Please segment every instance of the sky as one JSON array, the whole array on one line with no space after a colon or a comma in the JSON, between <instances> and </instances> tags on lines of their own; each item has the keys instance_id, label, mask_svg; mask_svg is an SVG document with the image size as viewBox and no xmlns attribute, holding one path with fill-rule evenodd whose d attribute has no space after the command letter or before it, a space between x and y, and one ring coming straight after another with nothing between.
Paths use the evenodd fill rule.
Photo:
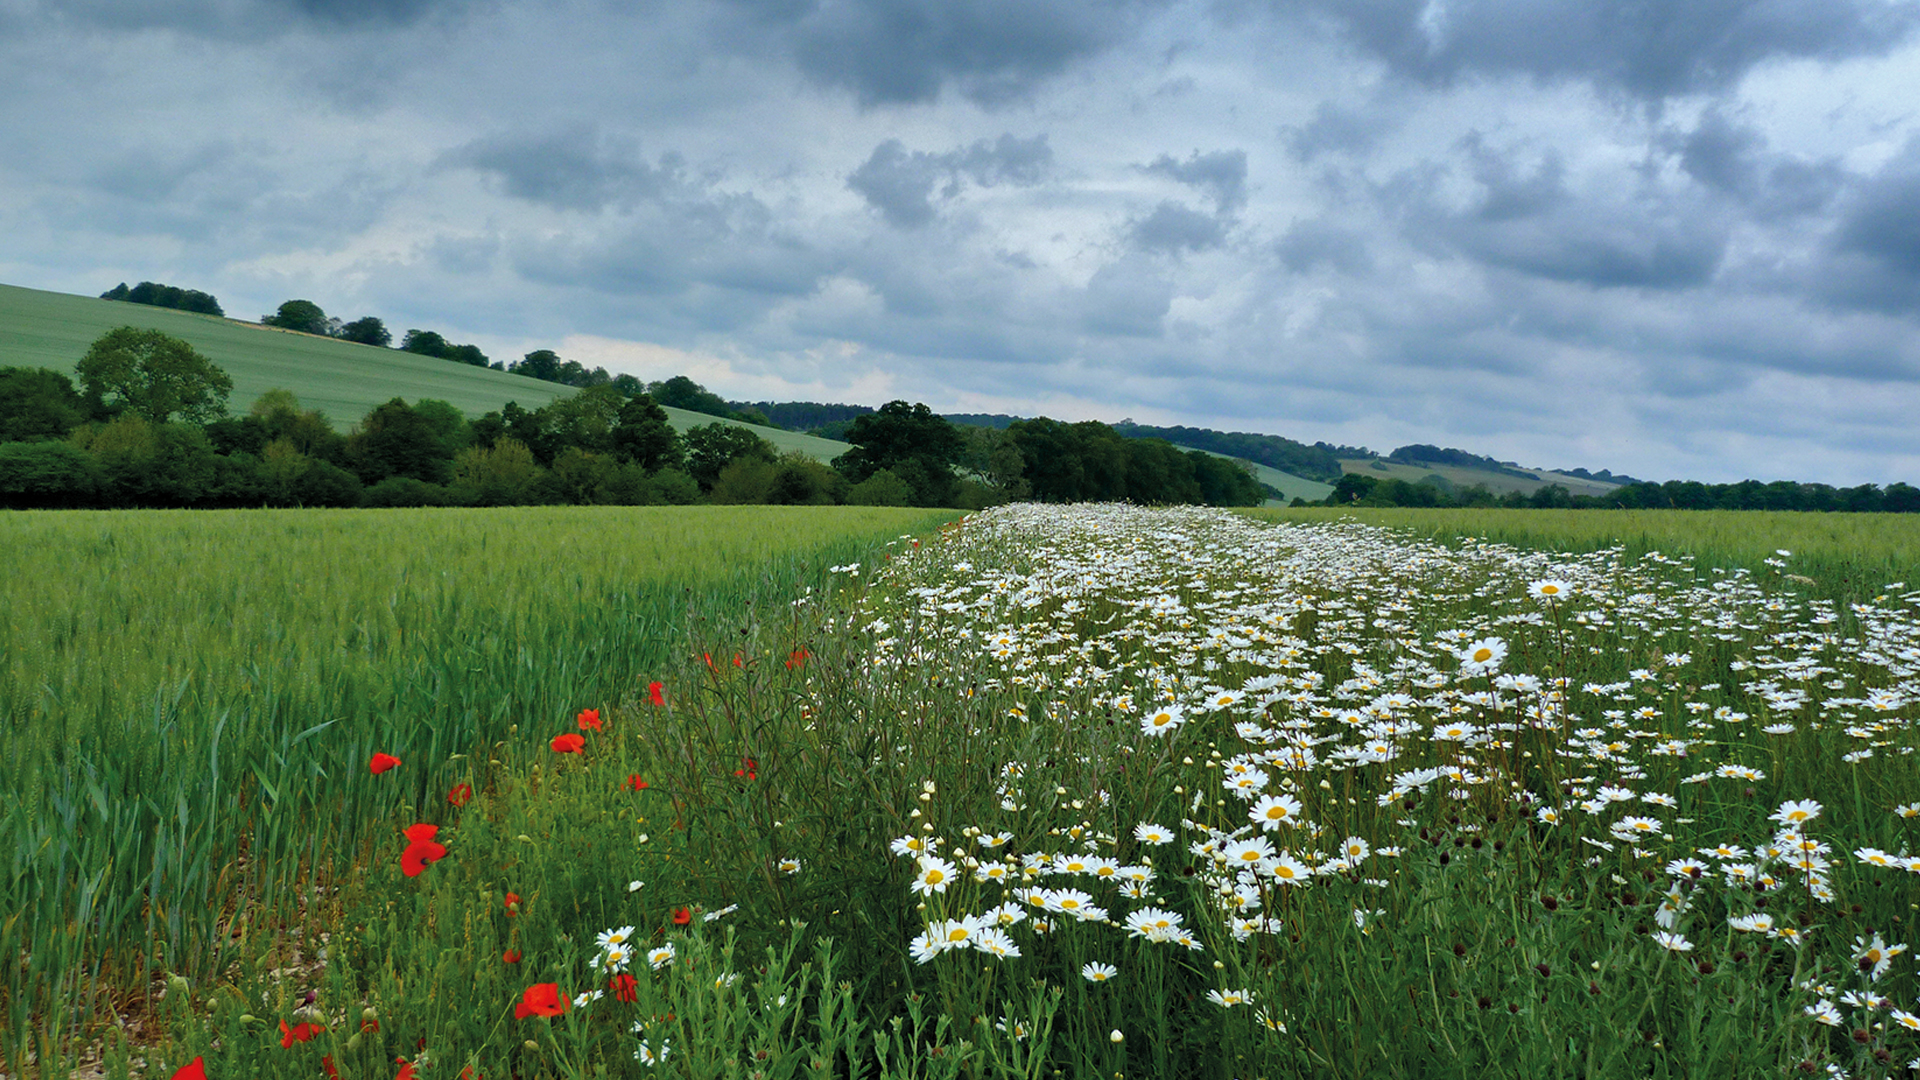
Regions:
<instances>
[{"instance_id":1,"label":"sky","mask_svg":"<svg viewBox=\"0 0 1920 1080\"><path fill-rule=\"evenodd\" d=\"M146 279L214 293L232 316L256 318L297 297L346 320L375 314L396 332L429 328L508 362L535 348L651 380L682 373L735 400L924 401L936 409L1215 427L1375 448L1434 442L1538 467L1608 469L1639 477L1920 483L1920 1L1905 0L749 0L0 0L0 282L91 295Z\"/></svg>"}]
</instances>

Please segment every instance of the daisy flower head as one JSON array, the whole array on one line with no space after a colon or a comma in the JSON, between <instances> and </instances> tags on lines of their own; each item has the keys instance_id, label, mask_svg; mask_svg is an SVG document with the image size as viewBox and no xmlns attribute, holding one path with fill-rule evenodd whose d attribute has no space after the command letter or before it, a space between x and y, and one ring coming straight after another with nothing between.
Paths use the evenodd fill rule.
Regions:
<instances>
[{"instance_id":1,"label":"daisy flower head","mask_svg":"<svg viewBox=\"0 0 1920 1080\"><path fill-rule=\"evenodd\" d=\"M920 856L930 854L936 842L923 837L908 835L893 840L890 844L890 850L894 854L900 856Z\"/></svg>"},{"instance_id":2,"label":"daisy flower head","mask_svg":"<svg viewBox=\"0 0 1920 1080\"><path fill-rule=\"evenodd\" d=\"M986 925L978 928L972 942L975 949L1003 959L1017 958L1022 955L1021 950L1006 931L997 926Z\"/></svg>"},{"instance_id":3,"label":"daisy flower head","mask_svg":"<svg viewBox=\"0 0 1920 1080\"><path fill-rule=\"evenodd\" d=\"M1472 643L1455 653L1460 665L1459 673L1464 676L1474 676L1488 674L1498 670L1507 655L1508 647L1502 639L1489 637Z\"/></svg>"},{"instance_id":4,"label":"daisy flower head","mask_svg":"<svg viewBox=\"0 0 1920 1080\"><path fill-rule=\"evenodd\" d=\"M674 945L670 942L650 950L647 954L647 958L650 965L654 970L659 970L670 964L676 955Z\"/></svg>"},{"instance_id":5,"label":"daisy flower head","mask_svg":"<svg viewBox=\"0 0 1920 1080\"><path fill-rule=\"evenodd\" d=\"M1769 819L1790 827L1797 827L1818 817L1823 808L1819 802L1812 800L1791 800L1783 803Z\"/></svg>"},{"instance_id":6,"label":"daisy flower head","mask_svg":"<svg viewBox=\"0 0 1920 1080\"><path fill-rule=\"evenodd\" d=\"M1155 736L1169 734L1184 723L1185 717L1177 706L1168 704L1141 717L1141 728L1144 735Z\"/></svg>"},{"instance_id":7,"label":"daisy flower head","mask_svg":"<svg viewBox=\"0 0 1920 1080\"><path fill-rule=\"evenodd\" d=\"M598 959L599 966L607 972L620 972L626 970L634 955L632 948L624 944L614 944L603 947L603 953Z\"/></svg>"},{"instance_id":8,"label":"daisy flower head","mask_svg":"<svg viewBox=\"0 0 1920 1080\"><path fill-rule=\"evenodd\" d=\"M1141 843L1157 846L1166 844L1173 841L1175 837L1172 831L1160 825L1147 822L1137 824L1134 833L1134 838Z\"/></svg>"},{"instance_id":9,"label":"daisy flower head","mask_svg":"<svg viewBox=\"0 0 1920 1080\"><path fill-rule=\"evenodd\" d=\"M1101 962L1090 962L1082 966L1081 974L1084 979L1089 982L1099 983L1111 981L1117 976L1117 969L1112 965Z\"/></svg>"},{"instance_id":10,"label":"daisy flower head","mask_svg":"<svg viewBox=\"0 0 1920 1080\"><path fill-rule=\"evenodd\" d=\"M1665 931L1657 931L1652 936L1653 941L1662 947L1675 952L1687 952L1692 950L1693 944L1685 938L1677 934Z\"/></svg>"},{"instance_id":11,"label":"daisy flower head","mask_svg":"<svg viewBox=\"0 0 1920 1080\"><path fill-rule=\"evenodd\" d=\"M1268 861L1268 874L1276 883L1288 885L1305 885L1313 875L1313 871L1290 855L1282 853Z\"/></svg>"},{"instance_id":12,"label":"daisy flower head","mask_svg":"<svg viewBox=\"0 0 1920 1080\"><path fill-rule=\"evenodd\" d=\"M914 892L923 895L931 893L944 893L955 876L956 868L951 864L933 855L924 855L919 860L919 870L911 887Z\"/></svg>"},{"instance_id":13,"label":"daisy flower head","mask_svg":"<svg viewBox=\"0 0 1920 1080\"><path fill-rule=\"evenodd\" d=\"M1572 586L1565 581L1554 579L1546 579L1530 583L1528 590L1529 595L1537 599L1549 601L1557 601L1565 598L1572 593Z\"/></svg>"},{"instance_id":14,"label":"daisy flower head","mask_svg":"<svg viewBox=\"0 0 1920 1080\"><path fill-rule=\"evenodd\" d=\"M596 943L598 947L604 950L615 946L624 945L631 940L635 930L633 926L630 925L603 931L596 936Z\"/></svg>"},{"instance_id":15,"label":"daisy flower head","mask_svg":"<svg viewBox=\"0 0 1920 1080\"><path fill-rule=\"evenodd\" d=\"M1240 990L1228 989L1224 990L1209 990L1207 999L1225 1008L1251 1004L1253 997L1252 991L1244 989Z\"/></svg>"},{"instance_id":16,"label":"daisy flower head","mask_svg":"<svg viewBox=\"0 0 1920 1080\"><path fill-rule=\"evenodd\" d=\"M1290 794L1267 794L1260 797L1249 810L1249 819L1265 831L1275 831L1280 825L1298 826L1301 820L1302 804Z\"/></svg>"}]
</instances>

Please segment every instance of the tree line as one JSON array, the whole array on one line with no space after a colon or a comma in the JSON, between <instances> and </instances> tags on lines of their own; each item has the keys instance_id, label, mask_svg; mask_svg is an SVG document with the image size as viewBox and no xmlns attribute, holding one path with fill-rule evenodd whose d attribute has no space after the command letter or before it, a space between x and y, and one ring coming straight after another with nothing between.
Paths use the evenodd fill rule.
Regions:
<instances>
[{"instance_id":1,"label":"tree line","mask_svg":"<svg viewBox=\"0 0 1920 1080\"><path fill-rule=\"evenodd\" d=\"M228 415L231 377L186 342L156 330L120 327L95 340L75 367L75 378L47 369L0 368L0 504L11 507L480 506L557 503L620 504L752 503L906 505L978 508L1020 498L1257 504L1264 493L1248 473L1229 462L1146 440L1124 440L1104 424L1027 420L1004 430L958 428L923 405L896 401L854 421L851 448L830 464L778 448L748 428L721 421L677 432L654 396L602 383L531 410L512 402L472 420L446 401L393 399L373 409L344 435L287 390L270 390L240 416ZM655 385L699 387L682 375Z\"/></svg>"},{"instance_id":2,"label":"tree line","mask_svg":"<svg viewBox=\"0 0 1920 1080\"><path fill-rule=\"evenodd\" d=\"M1900 481L1881 487L1870 483L1844 488L1819 483L1742 481L1717 485L1685 480L1663 482L1637 481L1598 495L1576 495L1560 484L1546 484L1530 494L1511 492L1496 495L1480 484L1460 489L1436 474L1413 483L1399 478L1352 473L1343 476L1322 504L1334 506L1473 507L1607 509L1757 510L1872 513L1920 513L1920 489Z\"/></svg>"}]
</instances>

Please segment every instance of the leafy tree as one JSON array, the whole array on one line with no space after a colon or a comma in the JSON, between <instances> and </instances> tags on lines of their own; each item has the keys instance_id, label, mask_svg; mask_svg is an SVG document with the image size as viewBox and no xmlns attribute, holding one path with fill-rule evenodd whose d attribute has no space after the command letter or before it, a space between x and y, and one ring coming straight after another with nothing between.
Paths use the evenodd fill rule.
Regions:
<instances>
[{"instance_id":1,"label":"leafy tree","mask_svg":"<svg viewBox=\"0 0 1920 1080\"><path fill-rule=\"evenodd\" d=\"M260 321L262 325L293 331L322 336L326 336L329 331L328 317L318 305L309 300L293 299L282 303L274 314L263 316Z\"/></svg>"},{"instance_id":2,"label":"leafy tree","mask_svg":"<svg viewBox=\"0 0 1920 1080\"><path fill-rule=\"evenodd\" d=\"M92 454L102 468L104 500L115 506L189 506L206 501L216 478L217 456L201 428L185 424L152 422L131 411L108 424L76 432L74 443Z\"/></svg>"},{"instance_id":3,"label":"leafy tree","mask_svg":"<svg viewBox=\"0 0 1920 1080\"><path fill-rule=\"evenodd\" d=\"M62 438L87 419L86 404L66 375L53 370L10 367L0 369L0 442L15 442Z\"/></svg>"},{"instance_id":4,"label":"leafy tree","mask_svg":"<svg viewBox=\"0 0 1920 1080\"><path fill-rule=\"evenodd\" d=\"M548 349L541 349L526 353L522 360L510 364L507 369L509 373L518 374L544 381L558 382L562 361L556 353Z\"/></svg>"},{"instance_id":5,"label":"leafy tree","mask_svg":"<svg viewBox=\"0 0 1920 1080\"><path fill-rule=\"evenodd\" d=\"M834 460L834 466L855 484L886 468L915 487L915 506L950 506L956 491L957 477L953 469L965 449L959 432L947 419L931 412L927 405L895 400L874 412L854 418L847 435L856 447Z\"/></svg>"},{"instance_id":6,"label":"leafy tree","mask_svg":"<svg viewBox=\"0 0 1920 1080\"><path fill-rule=\"evenodd\" d=\"M646 390L658 404L668 407L683 409L731 419L735 414L727 402L684 375L677 375L666 380L649 384Z\"/></svg>"},{"instance_id":7,"label":"leafy tree","mask_svg":"<svg viewBox=\"0 0 1920 1080\"><path fill-rule=\"evenodd\" d=\"M177 414L190 423L204 424L225 414L227 398L232 388L231 377L186 342L155 330L124 326L96 338L76 368L85 396L96 412L126 410L157 424L164 424Z\"/></svg>"},{"instance_id":8,"label":"leafy tree","mask_svg":"<svg viewBox=\"0 0 1920 1080\"><path fill-rule=\"evenodd\" d=\"M705 491L711 491L722 470L737 458L750 457L770 462L778 457L776 448L749 429L735 424L715 423L691 428L683 435L687 449L688 471Z\"/></svg>"},{"instance_id":9,"label":"leafy tree","mask_svg":"<svg viewBox=\"0 0 1920 1080\"><path fill-rule=\"evenodd\" d=\"M453 466L455 492L462 502L479 506L520 505L534 501L535 488L542 478L543 471L528 448L517 440L509 437L500 439L488 448L471 447L460 452Z\"/></svg>"},{"instance_id":10,"label":"leafy tree","mask_svg":"<svg viewBox=\"0 0 1920 1080\"><path fill-rule=\"evenodd\" d=\"M431 410L424 413L408 405L403 399L396 398L371 410L348 440L347 451L350 463L363 482L372 484L391 476L409 476L427 483L442 484L449 479L455 449L439 417Z\"/></svg>"},{"instance_id":11,"label":"leafy tree","mask_svg":"<svg viewBox=\"0 0 1920 1080\"><path fill-rule=\"evenodd\" d=\"M85 506L93 502L105 478L99 464L87 451L64 442L40 441L36 442L0 442L0 505L17 508L45 508Z\"/></svg>"},{"instance_id":12,"label":"leafy tree","mask_svg":"<svg viewBox=\"0 0 1920 1080\"><path fill-rule=\"evenodd\" d=\"M416 329L408 329L403 338L399 349L412 353L438 358L445 357L451 347L444 337L436 332Z\"/></svg>"},{"instance_id":13,"label":"leafy tree","mask_svg":"<svg viewBox=\"0 0 1920 1080\"><path fill-rule=\"evenodd\" d=\"M685 451L681 438L671 425L665 411L645 393L629 398L621 406L610 434L610 440L613 452L621 461L636 463L649 474L665 468L677 468L684 464Z\"/></svg>"},{"instance_id":14,"label":"leafy tree","mask_svg":"<svg viewBox=\"0 0 1920 1080\"><path fill-rule=\"evenodd\" d=\"M100 296L104 299L116 300L219 316L225 313L214 296L198 290L190 290L144 281L130 290L124 282Z\"/></svg>"},{"instance_id":15,"label":"leafy tree","mask_svg":"<svg viewBox=\"0 0 1920 1080\"><path fill-rule=\"evenodd\" d=\"M392 335L381 319L373 316L366 316L341 325L336 336L343 340L380 347L388 347L392 341Z\"/></svg>"},{"instance_id":16,"label":"leafy tree","mask_svg":"<svg viewBox=\"0 0 1920 1080\"><path fill-rule=\"evenodd\" d=\"M879 469L848 491L846 498L847 505L876 506L911 506L914 495L913 488L889 469Z\"/></svg>"},{"instance_id":17,"label":"leafy tree","mask_svg":"<svg viewBox=\"0 0 1920 1080\"><path fill-rule=\"evenodd\" d=\"M450 346L440 356L444 359L479 367L489 367L489 361L485 354L476 346L468 344Z\"/></svg>"}]
</instances>

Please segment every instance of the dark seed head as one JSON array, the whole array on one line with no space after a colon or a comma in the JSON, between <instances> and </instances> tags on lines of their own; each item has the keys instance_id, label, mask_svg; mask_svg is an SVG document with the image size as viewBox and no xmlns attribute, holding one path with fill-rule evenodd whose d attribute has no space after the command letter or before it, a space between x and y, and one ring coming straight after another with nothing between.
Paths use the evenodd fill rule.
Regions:
<instances>
[{"instance_id":1,"label":"dark seed head","mask_svg":"<svg viewBox=\"0 0 1920 1080\"><path fill-rule=\"evenodd\" d=\"M1549 965L1544 962L1534 965L1534 970L1542 977L1548 977L1551 973L1551 969Z\"/></svg>"},{"instance_id":2,"label":"dark seed head","mask_svg":"<svg viewBox=\"0 0 1920 1080\"><path fill-rule=\"evenodd\" d=\"M1452 947L1455 957L1464 957L1466 950L1464 944L1456 942Z\"/></svg>"}]
</instances>

